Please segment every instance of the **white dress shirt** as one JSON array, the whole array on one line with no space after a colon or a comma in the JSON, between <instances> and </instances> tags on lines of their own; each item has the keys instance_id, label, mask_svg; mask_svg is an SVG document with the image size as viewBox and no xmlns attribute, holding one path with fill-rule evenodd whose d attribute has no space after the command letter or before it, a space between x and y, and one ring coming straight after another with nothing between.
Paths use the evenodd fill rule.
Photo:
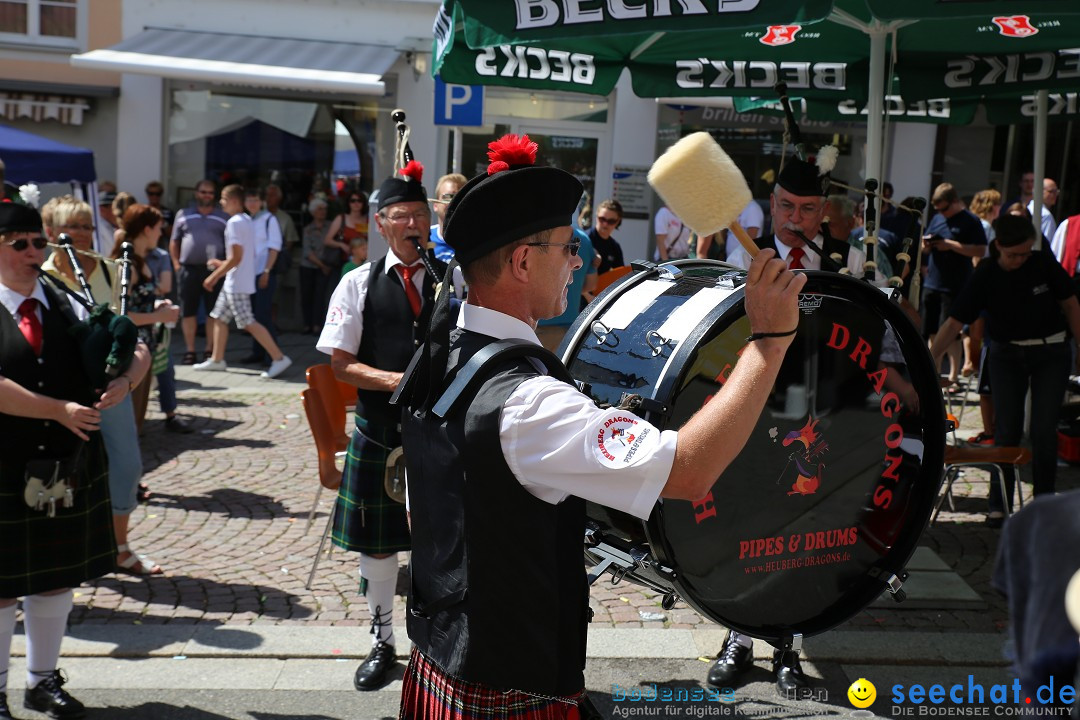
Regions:
<instances>
[{"instance_id":1,"label":"white dress shirt","mask_svg":"<svg viewBox=\"0 0 1080 720\"><path fill-rule=\"evenodd\" d=\"M677 432L660 430L631 412L598 408L589 397L563 381L544 375L524 380L507 398L500 419L500 441L505 460L519 482L531 495L554 505L572 495L642 518L648 518L671 472L677 441ZM457 326L499 339L519 339L540 345L533 328L518 319L490 309L463 304Z\"/></svg>"},{"instance_id":2,"label":"white dress shirt","mask_svg":"<svg viewBox=\"0 0 1080 720\"><path fill-rule=\"evenodd\" d=\"M865 261L865 252L857 247L851 246L848 254L846 266L855 277L862 277ZM805 253L801 261L804 270L821 270L821 257L809 247L804 245L803 249ZM749 254L740 245L730 257L729 255L727 262L743 269L748 269L751 261ZM779 258L790 264L789 260L791 248L783 243L774 234L774 241ZM815 244L821 246L824 241L820 232L814 239Z\"/></svg>"}]
</instances>

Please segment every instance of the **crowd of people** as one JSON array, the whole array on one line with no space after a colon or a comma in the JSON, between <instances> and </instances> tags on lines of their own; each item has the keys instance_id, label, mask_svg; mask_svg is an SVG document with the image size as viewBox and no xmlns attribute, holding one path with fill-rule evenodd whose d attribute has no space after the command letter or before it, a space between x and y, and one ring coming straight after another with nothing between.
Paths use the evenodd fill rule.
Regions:
<instances>
[{"instance_id":1,"label":"crowd of people","mask_svg":"<svg viewBox=\"0 0 1080 720\"><path fill-rule=\"evenodd\" d=\"M0 202L0 423L23 442L20 456L0 466L4 494L50 471L79 490L49 501L0 503L4 522L58 532L66 559L38 550L0 555L0 688L5 686L16 599L22 597L28 641L26 706L62 717L81 717L82 705L66 691L56 665L73 586L107 572L160 575L164 568L131 548L129 515L146 492L136 445L155 378L167 430L191 432L178 410L169 331L179 321L185 348L178 361L198 371L224 371L230 322L252 336L249 363L265 365L264 378L277 378L292 364L276 340L274 291L297 248L303 333L313 334L339 380L357 387L356 413L330 535L336 546L359 553L360 590L372 615L372 649L353 677L357 690L382 688L397 656L392 617L399 552L412 551L408 627L413 646L402 694L403 717L445 717L447 695L470 707L526 708L529 717L564 718L590 712L582 677L588 592L581 563L581 529L586 499L645 520L660 497L698 500L740 452L763 407L798 324L798 296L809 269L863 274L867 261L863 209L814 165L793 157L782 169L767 203L748 203L739 219L760 250L755 259L728 233L699 237L665 206L654 217L655 260L718 258L747 271L746 310L753 331L746 350L723 388L678 431L661 431L626 410L617 411L654 439L632 461L615 466L582 449L614 416L580 392L553 351L597 289L598 276L627 264L616 235L625 214L617 199L599 201L582 228L573 222L583 189L573 174L537 164L527 139L510 136L492 144L492 165L472 181L457 173L439 177L429 198L418 162L382 182L375 201L357 189L344 192L341 212L331 219L327 198L312 197L305 207L312 221L299 229L281 206L281 188L197 183L192 205L174 213L161 205L161 183L146 185L146 203L103 182L97 225L90 205L72 196L56 197L40 209ZM1035 494L1055 492L1057 414L1076 358L1070 338L1080 338L1075 279L1080 268L1080 215L1054 223L1055 182L1045 181L1041 249L1031 217L1033 184L1025 173L1017 200L1003 203L998 190L981 190L968 205L948 182L935 187L925 230L907 209L883 205L875 260L879 285L902 270L903 239L915 239L923 259L905 285L908 303L952 392L961 375L978 373L985 430L970 442L1020 445L1029 388ZM131 249L129 318L140 339L124 372L100 388L85 377L64 328L86 319L86 310L64 296L82 294L84 281L98 300L119 304L118 259ZM708 684L736 687L752 664L752 638L731 630L707 673ZM810 685L797 653L779 647L771 659L776 688L786 698ZM383 484L387 458L404 445L409 473L408 506L389 497ZM458 372L480 377L460 402L442 393ZM505 553L526 553L537 560L510 578L501 570ZM368 258L369 217L389 247L384 257ZM1010 509L992 489L986 522L999 527ZM45 248L69 235L77 258ZM504 628L523 628L526 640L508 644ZM525 587L553 587L529 604ZM200 319L205 322L205 349L196 349ZM38 280L38 265L55 283Z\"/></svg>"}]
</instances>

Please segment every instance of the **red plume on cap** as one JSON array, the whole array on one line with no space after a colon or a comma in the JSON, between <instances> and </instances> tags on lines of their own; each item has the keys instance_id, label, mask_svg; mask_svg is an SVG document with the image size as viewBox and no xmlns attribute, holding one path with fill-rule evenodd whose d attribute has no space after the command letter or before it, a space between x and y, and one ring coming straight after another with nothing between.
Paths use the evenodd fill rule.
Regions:
<instances>
[{"instance_id":1,"label":"red plume on cap","mask_svg":"<svg viewBox=\"0 0 1080 720\"><path fill-rule=\"evenodd\" d=\"M411 160L400 170L400 174L409 179L419 183L422 181L423 165L419 162L415 160Z\"/></svg>"},{"instance_id":2,"label":"red plume on cap","mask_svg":"<svg viewBox=\"0 0 1080 720\"><path fill-rule=\"evenodd\" d=\"M528 135L520 135L508 134L496 141L489 143L488 155L490 162L487 172L489 176L508 169L514 165L534 165L539 145L529 139Z\"/></svg>"}]
</instances>

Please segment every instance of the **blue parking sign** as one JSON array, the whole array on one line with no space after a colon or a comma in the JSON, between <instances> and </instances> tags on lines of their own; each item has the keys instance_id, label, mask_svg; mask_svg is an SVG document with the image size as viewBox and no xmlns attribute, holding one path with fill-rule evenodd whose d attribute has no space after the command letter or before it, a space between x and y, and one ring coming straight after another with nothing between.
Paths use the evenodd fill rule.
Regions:
<instances>
[{"instance_id":1,"label":"blue parking sign","mask_svg":"<svg viewBox=\"0 0 1080 720\"><path fill-rule=\"evenodd\" d=\"M435 77L434 124L439 125L466 126L479 126L483 124L483 111L484 89L482 85L456 85L444 83L440 77Z\"/></svg>"}]
</instances>

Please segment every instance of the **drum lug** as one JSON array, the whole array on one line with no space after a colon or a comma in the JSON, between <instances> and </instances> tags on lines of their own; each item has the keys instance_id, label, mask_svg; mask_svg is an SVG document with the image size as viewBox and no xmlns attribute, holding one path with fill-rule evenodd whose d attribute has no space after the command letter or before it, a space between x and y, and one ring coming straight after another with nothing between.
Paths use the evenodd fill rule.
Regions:
<instances>
[{"instance_id":1,"label":"drum lug","mask_svg":"<svg viewBox=\"0 0 1080 720\"><path fill-rule=\"evenodd\" d=\"M654 357L658 356L663 352L663 348L669 344L674 344L669 338L665 338L653 329L646 333L645 342L649 346Z\"/></svg>"},{"instance_id":2,"label":"drum lug","mask_svg":"<svg viewBox=\"0 0 1080 720\"><path fill-rule=\"evenodd\" d=\"M590 329L596 340L598 345L602 345L605 344L608 337L611 333L611 328L607 326L601 321L598 320L593 322ZM613 347L618 346L618 340L616 339Z\"/></svg>"},{"instance_id":3,"label":"drum lug","mask_svg":"<svg viewBox=\"0 0 1080 720\"><path fill-rule=\"evenodd\" d=\"M640 260L635 260L630 263L632 270L639 272L646 272L651 271L657 268L656 264L650 261L638 259Z\"/></svg>"},{"instance_id":4,"label":"drum lug","mask_svg":"<svg viewBox=\"0 0 1080 720\"><path fill-rule=\"evenodd\" d=\"M658 266L656 269L659 273L660 277L666 279L674 281L682 277L684 274L682 270L676 266L666 263L665 263Z\"/></svg>"},{"instance_id":5,"label":"drum lug","mask_svg":"<svg viewBox=\"0 0 1080 720\"><path fill-rule=\"evenodd\" d=\"M665 593L661 601L661 605L664 610L671 610L679 599L679 596L673 591Z\"/></svg>"},{"instance_id":6,"label":"drum lug","mask_svg":"<svg viewBox=\"0 0 1080 720\"><path fill-rule=\"evenodd\" d=\"M731 272L721 276L717 280L717 286L726 289L735 289L742 286L746 283L746 274L739 272Z\"/></svg>"},{"instance_id":7,"label":"drum lug","mask_svg":"<svg viewBox=\"0 0 1080 720\"><path fill-rule=\"evenodd\" d=\"M902 581L894 574L886 578L887 589L893 597L894 601L898 602L903 602L906 598L906 593L902 588Z\"/></svg>"}]
</instances>

